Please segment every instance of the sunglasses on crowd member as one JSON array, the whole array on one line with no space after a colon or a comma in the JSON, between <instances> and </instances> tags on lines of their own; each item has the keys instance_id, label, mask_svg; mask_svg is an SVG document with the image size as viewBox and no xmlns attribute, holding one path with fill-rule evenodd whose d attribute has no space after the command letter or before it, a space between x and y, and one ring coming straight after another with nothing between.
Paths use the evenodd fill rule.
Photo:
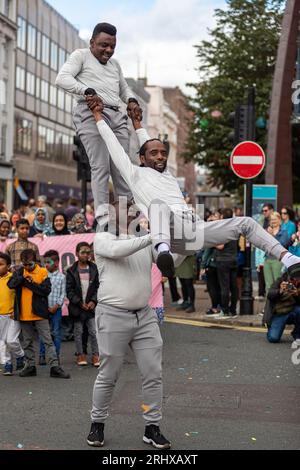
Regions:
<instances>
[{"instance_id":1,"label":"sunglasses on crowd member","mask_svg":"<svg viewBox=\"0 0 300 470\"><path fill-rule=\"evenodd\" d=\"M286 215L288 214L287 211L281 211L281 214Z\"/></svg>"},{"instance_id":2,"label":"sunglasses on crowd member","mask_svg":"<svg viewBox=\"0 0 300 470\"><path fill-rule=\"evenodd\" d=\"M270 210L268 209L263 209L262 212L268 212Z\"/></svg>"},{"instance_id":3,"label":"sunglasses on crowd member","mask_svg":"<svg viewBox=\"0 0 300 470\"><path fill-rule=\"evenodd\" d=\"M35 266L36 262L35 261L31 261L29 262L24 262L22 263L23 267L27 267L32 268Z\"/></svg>"}]
</instances>

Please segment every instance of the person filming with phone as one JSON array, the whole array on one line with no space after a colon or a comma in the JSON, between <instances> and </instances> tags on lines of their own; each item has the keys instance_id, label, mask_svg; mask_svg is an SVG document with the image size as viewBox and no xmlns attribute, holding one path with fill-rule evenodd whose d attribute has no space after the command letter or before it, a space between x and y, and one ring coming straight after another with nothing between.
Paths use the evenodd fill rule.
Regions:
<instances>
[{"instance_id":1,"label":"person filming with phone","mask_svg":"<svg viewBox=\"0 0 300 470\"><path fill-rule=\"evenodd\" d=\"M280 278L275 281L269 290L267 298L267 302L263 323L267 324L268 328L267 338L269 342L274 343L279 342L286 326L287 325L294 325L294 328L291 334L294 340L292 344L292 348L300 347L300 280L289 277L287 273L284 273Z\"/></svg>"}]
</instances>

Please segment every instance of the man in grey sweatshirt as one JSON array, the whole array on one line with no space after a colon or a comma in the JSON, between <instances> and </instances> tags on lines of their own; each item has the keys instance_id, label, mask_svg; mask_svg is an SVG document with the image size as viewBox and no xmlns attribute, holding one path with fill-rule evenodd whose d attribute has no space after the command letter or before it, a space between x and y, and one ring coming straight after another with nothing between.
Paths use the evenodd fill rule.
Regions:
<instances>
[{"instance_id":1,"label":"man in grey sweatshirt","mask_svg":"<svg viewBox=\"0 0 300 470\"><path fill-rule=\"evenodd\" d=\"M95 320L100 359L99 372L94 385L93 402L91 417L92 424L87 440L88 445L100 447L104 445L104 424L108 416L108 410L116 382L120 372L127 349L129 345L135 355L142 378L143 404L143 416L146 422L146 426L143 441L159 449L170 449L170 443L160 432L159 424L162 417L162 340L156 314L149 306L148 301L152 292L151 273L153 259L150 234L139 237L127 234L136 214L131 214L130 206L125 208L125 217L120 217L119 203L115 203L115 214L110 212L110 218L109 230L111 230L111 219L115 215L116 221L117 235L108 231L104 231L95 235L94 243L95 261L98 268L100 286L98 292L98 304L96 310Z\"/></svg>"},{"instance_id":2,"label":"man in grey sweatshirt","mask_svg":"<svg viewBox=\"0 0 300 470\"><path fill-rule=\"evenodd\" d=\"M120 107L121 101L127 104L128 112L139 104L124 79L121 68L118 62L112 58L116 45L116 29L113 25L106 23L100 23L95 26L90 43L90 48L74 50L60 71L56 79L56 85L76 97L77 105L73 111L73 121L76 131L84 146L90 162L92 179L91 184L93 194L96 217L102 226L105 222L108 210L109 195L108 184L110 174L113 181L116 196L126 196L128 200L132 200L132 194L114 162L110 160L107 148L97 129L94 118L86 103L85 96L94 93L95 98L99 95L104 103L104 112L105 120L126 152L129 150L129 136L127 122L128 117Z\"/></svg>"}]
</instances>

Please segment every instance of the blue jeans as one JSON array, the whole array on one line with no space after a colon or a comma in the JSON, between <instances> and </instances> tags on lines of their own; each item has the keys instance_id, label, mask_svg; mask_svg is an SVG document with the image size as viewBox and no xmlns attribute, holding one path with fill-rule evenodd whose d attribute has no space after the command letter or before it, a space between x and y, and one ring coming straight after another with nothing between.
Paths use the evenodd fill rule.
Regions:
<instances>
[{"instance_id":1,"label":"blue jeans","mask_svg":"<svg viewBox=\"0 0 300 470\"><path fill-rule=\"evenodd\" d=\"M61 333L61 329L62 311L60 307L56 312L55 314L49 314L51 315L49 319L51 331L51 335L53 336L53 340L55 347L57 355L58 357L60 353L62 335ZM45 356L45 346L42 340L40 340L40 356Z\"/></svg>"},{"instance_id":2,"label":"blue jeans","mask_svg":"<svg viewBox=\"0 0 300 470\"><path fill-rule=\"evenodd\" d=\"M271 325L268 330L267 337L268 341L272 343L276 343L280 341L282 335L285 327L287 325L293 324L295 326L292 335L296 339L300 339L300 306L295 306L293 310L290 313L282 315L277 315L273 317Z\"/></svg>"}]
</instances>

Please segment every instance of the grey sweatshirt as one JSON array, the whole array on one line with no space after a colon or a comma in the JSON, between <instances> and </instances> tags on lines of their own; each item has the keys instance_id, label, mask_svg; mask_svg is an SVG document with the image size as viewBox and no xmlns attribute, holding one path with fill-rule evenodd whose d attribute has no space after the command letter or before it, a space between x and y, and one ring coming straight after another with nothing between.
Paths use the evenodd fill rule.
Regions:
<instances>
[{"instance_id":1,"label":"grey sweatshirt","mask_svg":"<svg viewBox=\"0 0 300 470\"><path fill-rule=\"evenodd\" d=\"M102 99L104 104L112 106L119 106L121 100L127 103L128 99L134 97L134 95L123 76L121 68L119 64L115 59L111 59L104 65L99 62L89 49L76 49L70 56L61 69L56 79L56 85L68 92L74 94L78 101L83 99L84 92L88 88L93 88Z\"/></svg>"}]
</instances>

